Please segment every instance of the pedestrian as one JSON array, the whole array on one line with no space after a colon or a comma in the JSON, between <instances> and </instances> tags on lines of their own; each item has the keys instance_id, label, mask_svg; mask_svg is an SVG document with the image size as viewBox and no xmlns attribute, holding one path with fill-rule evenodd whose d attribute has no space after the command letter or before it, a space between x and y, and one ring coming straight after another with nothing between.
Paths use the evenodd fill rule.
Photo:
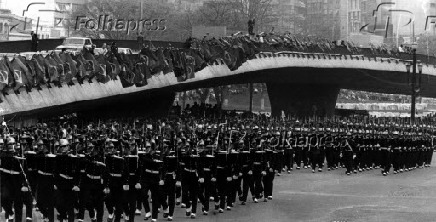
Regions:
<instances>
[{"instance_id":1,"label":"pedestrian","mask_svg":"<svg viewBox=\"0 0 436 222\"><path fill-rule=\"evenodd\" d=\"M33 52L37 52L38 50L38 44L39 42L37 34L32 31L31 32L31 51Z\"/></svg>"}]
</instances>

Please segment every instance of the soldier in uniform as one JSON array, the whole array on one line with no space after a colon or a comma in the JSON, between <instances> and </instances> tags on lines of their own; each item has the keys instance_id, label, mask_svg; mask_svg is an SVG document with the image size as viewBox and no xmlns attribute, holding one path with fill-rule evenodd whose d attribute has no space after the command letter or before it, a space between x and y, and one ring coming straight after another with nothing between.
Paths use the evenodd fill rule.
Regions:
<instances>
[{"instance_id":1,"label":"soldier in uniform","mask_svg":"<svg viewBox=\"0 0 436 222\"><path fill-rule=\"evenodd\" d=\"M239 156L239 161L241 165L242 181L242 194L240 198L241 204L241 205L245 205L247 200L248 194L249 189L254 200L255 194L253 175L253 158L252 160L253 155L250 151L250 142L251 144L250 138L248 138L248 142L249 146L245 146L244 144L241 144L241 149Z\"/></svg>"},{"instance_id":2,"label":"soldier in uniform","mask_svg":"<svg viewBox=\"0 0 436 222\"><path fill-rule=\"evenodd\" d=\"M178 162L178 158L174 149L166 149L163 162L164 186L164 196L163 201L167 202L168 208L168 212L164 212L164 218L168 218L168 221L172 221L174 213L176 195L175 191L176 187L176 179ZM182 143L181 139L177 139L177 143ZM173 145L173 147L175 146L177 145Z\"/></svg>"},{"instance_id":3,"label":"soldier in uniform","mask_svg":"<svg viewBox=\"0 0 436 222\"><path fill-rule=\"evenodd\" d=\"M56 165L55 186L55 190L58 190L58 198L57 209L59 213L59 217L61 221L68 219L69 222L74 222L75 216L74 208L75 200L77 194L75 192L80 192L79 183L79 172L76 171L77 161L77 156L73 154L69 148L68 140L64 139L60 139L59 143L60 147L59 150L59 154L56 158Z\"/></svg>"},{"instance_id":4,"label":"soldier in uniform","mask_svg":"<svg viewBox=\"0 0 436 222\"><path fill-rule=\"evenodd\" d=\"M186 181L185 186L181 188L186 190L188 193L186 204L186 215L192 218L196 218L196 214L198 198L198 186L199 182L204 184L204 177L199 179L199 175L203 175L203 169L198 168L198 161L199 157L197 149L190 149L184 159L185 161L185 165L184 172L185 170ZM200 141L197 145L204 146L204 141Z\"/></svg>"},{"instance_id":5,"label":"soldier in uniform","mask_svg":"<svg viewBox=\"0 0 436 222\"><path fill-rule=\"evenodd\" d=\"M89 212L89 216L93 222L102 222L104 210L104 196L103 192L104 188L104 184L103 183L105 174L106 166L103 153L102 144L96 144L96 146L90 141L87 147L90 151L90 153L86 158L84 167L85 171L86 177L82 179L82 185L81 185L84 198L84 205Z\"/></svg>"},{"instance_id":6,"label":"soldier in uniform","mask_svg":"<svg viewBox=\"0 0 436 222\"><path fill-rule=\"evenodd\" d=\"M341 144L341 150L343 154L343 161L345 165L346 169L346 174L349 175L350 175L353 170L353 148L350 144L348 140L348 139L351 135L351 133L347 133L347 135L345 135Z\"/></svg>"},{"instance_id":7,"label":"soldier in uniform","mask_svg":"<svg viewBox=\"0 0 436 222\"><path fill-rule=\"evenodd\" d=\"M107 174L104 181L104 192L106 195L106 207L109 213L108 218L108 222L112 222L113 221L118 222L121 220L121 216L124 210L123 200L124 192L128 190L126 184L127 180L125 176L124 169L125 166L124 159L121 152L122 150L119 140L113 139L108 145L106 152L106 162ZM119 151L115 151L115 144L112 143L116 143Z\"/></svg>"},{"instance_id":8,"label":"soldier in uniform","mask_svg":"<svg viewBox=\"0 0 436 222\"><path fill-rule=\"evenodd\" d=\"M137 148L136 144L135 139L131 137L132 136L128 134L125 142L124 157L126 173L127 183L126 183L130 188L126 191L125 200L125 221L129 221L134 222L135 212L137 204L136 205L137 200L136 195L137 197L137 190L141 189L138 178L139 172L138 173L139 158L137 154ZM132 129L132 134L136 133Z\"/></svg>"},{"instance_id":9,"label":"soldier in uniform","mask_svg":"<svg viewBox=\"0 0 436 222\"><path fill-rule=\"evenodd\" d=\"M52 153L55 150L50 147L55 144L49 142L49 138L45 137L41 138L37 141L37 150L38 150L36 158L38 163L37 164L37 168L38 174L37 178L38 182L37 191L37 206L43 216L44 221L54 222L54 209L55 201L53 197L54 189L54 178L56 166L56 155Z\"/></svg>"},{"instance_id":10,"label":"soldier in uniform","mask_svg":"<svg viewBox=\"0 0 436 222\"><path fill-rule=\"evenodd\" d=\"M22 211L23 209L22 192L29 192L29 187L26 183L22 166L24 158L20 156L15 153L15 139L12 137L7 137L7 145L3 149L0 156L1 162L0 168L2 181L1 186L1 204L5 212L5 220L10 222L15 221L22 221Z\"/></svg>"},{"instance_id":11,"label":"soldier in uniform","mask_svg":"<svg viewBox=\"0 0 436 222\"><path fill-rule=\"evenodd\" d=\"M294 161L294 148L297 140L295 134L292 133L292 131L288 131L290 132L287 132L287 137L285 136L284 150L284 165L285 165L287 169L287 173L290 174L290 173L293 169Z\"/></svg>"},{"instance_id":12,"label":"soldier in uniform","mask_svg":"<svg viewBox=\"0 0 436 222\"><path fill-rule=\"evenodd\" d=\"M23 200L26 207L26 221L32 221L32 214L34 197L37 185L37 166L36 153L32 144L32 138L26 133L20 136L21 144L21 148L23 152L25 160L24 168L25 178L29 184L29 192L23 192Z\"/></svg>"},{"instance_id":13,"label":"soldier in uniform","mask_svg":"<svg viewBox=\"0 0 436 222\"><path fill-rule=\"evenodd\" d=\"M315 173L316 167L317 164L319 168L320 173L322 170L322 166L320 165L318 165L320 152L319 149L318 142L318 138L317 133L316 135L313 128L312 130L307 137L308 141L308 153L310 157L310 161L312 166L312 172Z\"/></svg>"},{"instance_id":14,"label":"soldier in uniform","mask_svg":"<svg viewBox=\"0 0 436 222\"><path fill-rule=\"evenodd\" d=\"M160 186L164 186L163 163L161 159L161 154L159 150L155 149L156 150L150 150L140 159L139 170L140 168L139 176L140 186L142 190L142 195L147 194L150 190L152 202L151 215L152 221L157 221L158 214L158 210L161 204L162 196L160 195L162 191ZM144 207L146 212L150 212L149 203L148 198L144 200ZM148 215L146 213L146 220L147 218Z\"/></svg>"},{"instance_id":15,"label":"soldier in uniform","mask_svg":"<svg viewBox=\"0 0 436 222\"><path fill-rule=\"evenodd\" d=\"M199 168L203 168L202 169L200 176L199 174L200 180L203 179L203 183L200 183L199 195L200 203L201 201L203 207L202 208L203 215L208 215L209 209L209 200L213 190L215 186L214 182L212 181L213 177L213 173L216 169L215 164L215 157L213 154L213 150L214 146L209 144L204 151L200 153L199 162Z\"/></svg>"}]
</instances>

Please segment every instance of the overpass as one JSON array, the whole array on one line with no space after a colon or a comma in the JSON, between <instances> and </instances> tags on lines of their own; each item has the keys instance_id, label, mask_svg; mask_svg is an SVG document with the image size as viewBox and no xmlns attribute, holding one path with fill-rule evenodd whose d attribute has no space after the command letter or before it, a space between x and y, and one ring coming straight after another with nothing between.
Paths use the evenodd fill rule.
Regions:
<instances>
[{"instance_id":1,"label":"overpass","mask_svg":"<svg viewBox=\"0 0 436 222\"><path fill-rule=\"evenodd\" d=\"M120 80L112 80L105 84L94 82L61 87L45 88L28 93L24 91L19 94L8 94L0 105L0 111L2 115L17 115L38 117L69 112L83 112L96 115L113 112L126 114L135 111L141 113L153 111L154 114L166 115L168 107L173 103L175 92L199 88L212 87L221 85L263 82L267 84L273 115L280 115L282 110L286 113L302 116L312 115L315 108L317 115L326 116L333 115L338 94L341 88L392 94L410 94L411 88L407 81L407 75L404 61L400 59L386 58L364 55L336 54L289 52L278 53L264 52L256 55L255 59L247 61L235 71L230 71L224 63L207 66L196 74L194 78L179 83L174 73L152 75L146 86L138 88L134 86L123 88ZM423 69L421 96L436 98L436 67L431 64L424 64Z\"/></svg>"}]
</instances>

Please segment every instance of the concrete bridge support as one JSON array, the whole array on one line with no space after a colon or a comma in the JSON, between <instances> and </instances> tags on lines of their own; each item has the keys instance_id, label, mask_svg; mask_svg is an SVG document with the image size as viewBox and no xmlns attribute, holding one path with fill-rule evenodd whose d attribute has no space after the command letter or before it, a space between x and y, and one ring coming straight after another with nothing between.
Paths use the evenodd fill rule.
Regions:
<instances>
[{"instance_id":1,"label":"concrete bridge support","mask_svg":"<svg viewBox=\"0 0 436 222\"><path fill-rule=\"evenodd\" d=\"M319 116L326 116L328 117L334 115L336 101L340 90L339 86L333 85L300 84L284 83L267 83L267 89L270 100L272 112L273 116L279 117L283 110L286 116L290 115L294 116L303 117L316 115Z\"/></svg>"}]
</instances>

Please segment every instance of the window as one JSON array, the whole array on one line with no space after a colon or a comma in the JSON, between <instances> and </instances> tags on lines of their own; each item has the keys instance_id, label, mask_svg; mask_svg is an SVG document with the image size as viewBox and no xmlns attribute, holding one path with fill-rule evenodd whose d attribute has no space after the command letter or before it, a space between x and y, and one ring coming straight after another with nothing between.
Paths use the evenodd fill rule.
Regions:
<instances>
[{"instance_id":1,"label":"window","mask_svg":"<svg viewBox=\"0 0 436 222\"><path fill-rule=\"evenodd\" d=\"M3 23L0 23L0 33L3 33Z\"/></svg>"}]
</instances>

